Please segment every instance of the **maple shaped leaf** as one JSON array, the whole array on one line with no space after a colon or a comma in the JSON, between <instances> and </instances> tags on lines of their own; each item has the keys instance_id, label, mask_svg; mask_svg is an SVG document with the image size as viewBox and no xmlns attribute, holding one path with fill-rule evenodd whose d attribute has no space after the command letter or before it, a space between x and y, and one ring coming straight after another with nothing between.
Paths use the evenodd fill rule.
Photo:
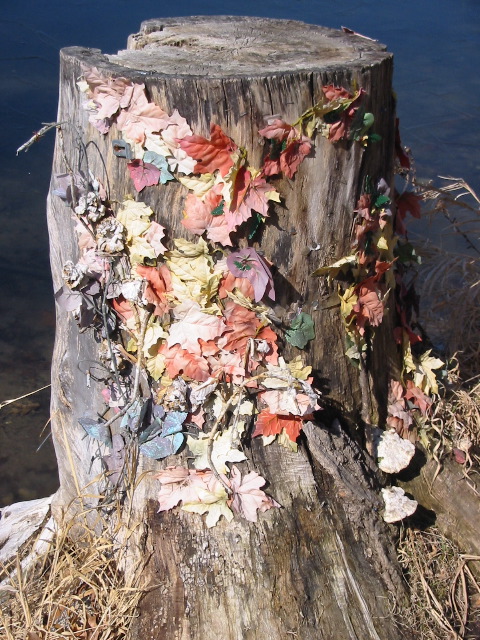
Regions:
<instances>
[{"instance_id":1,"label":"maple shaped leaf","mask_svg":"<svg viewBox=\"0 0 480 640\"><path fill-rule=\"evenodd\" d=\"M263 170L265 175L275 175L282 172L290 179L294 176L304 158L310 153L312 146L311 140L305 136L294 127L279 119L275 119L258 133L264 137L273 141L271 149L264 161L264 168Z\"/></svg>"},{"instance_id":2,"label":"maple shaped leaf","mask_svg":"<svg viewBox=\"0 0 480 640\"><path fill-rule=\"evenodd\" d=\"M267 263L252 247L248 247L232 253L227 257L227 265L232 274L236 277L248 279L253 286L254 292L254 301L259 302L266 293L270 299L275 300L275 294L273 286L273 280Z\"/></svg>"},{"instance_id":3,"label":"maple shaped leaf","mask_svg":"<svg viewBox=\"0 0 480 640\"><path fill-rule=\"evenodd\" d=\"M197 235L201 235L206 231L207 238L213 242L217 242L225 246L232 246L230 238L230 230L224 215L211 215L222 200L221 194L215 192L215 189L211 189L203 201L193 194L189 194L186 199L184 213L185 217L182 221L182 225Z\"/></svg>"},{"instance_id":4,"label":"maple shaped leaf","mask_svg":"<svg viewBox=\"0 0 480 640\"><path fill-rule=\"evenodd\" d=\"M249 171L245 171L248 175L248 183L242 187L240 191L236 191L228 209L226 213L226 217L229 228L232 232L241 224L246 221L256 212L263 217L268 217L269 203L272 201L280 202L279 194L265 179L262 175L252 176Z\"/></svg>"},{"instance_id":5,"label":"maple shaped leaf","mask_svg":"<svg viewBox=\"0 0 480 640\"><path fill-rule=\"evenodd\" d=\"M218 345L223 349L230 352L237 351L243 356L248 342L251 338L255 338L261 323L254 312L230 300L225 303L224 315L226 322L226 330L224 334L218 341Z\"/></svg>"},{"instance_id":6,"label":"maple shaped leaf","mask_svg":"<svg viewBox=\"0 0 480 640\"><path fill-rule=\"evenodd\" d=\"M137 265L137 273L145 279L148 283L143 295L146 300L155 306L154 315L161 316L168 311L170 306L168 301L166 295L171 289L171 278L169 269L164 265L157 267L153 267L141 265Z\"/></svg>"},{"instance_id":7,"label":"maple shaped leaf","mask_svg":"<svg viewBox=\"0 0 480 640\"><path fill-rule=\"evenodd\" d=\"M380 292L377 280L377 276L373 276L360 283L356 288L358 299L356 303L353 307L353 311L356 315L356 321L359 332L363 335L366 325L377 326L381 324L383 318L384 310L383 302L380 298Z\"/></svg>"},{"instance_id":8,"label":"maple shaped leaf","mask_svg":"<svg viewBox=\"0 0 480 640\"><path fill-rule=\"evenodd\" d=\"M139 192L147 186L152 186L158 184L161 174L160 170L155 166L153 164L145 163L141 160L136 159L126 164L127 165L136 190Z\"/></svg>"},{"instance_id":9,"label":"maple shaped leaf","mask_svg":"<svg viewBox=\"0 0 480 640\"><path fill-rule=\"evenodd\" d=\"M237 448L233 446L233 424L229 429L215 436L213 444L211 456L213 465L219 473L226 474L229 470L226 464L228 462L240 462L246 460L245 454ZM194 456L194 467L199 470L211 468L207 457L207 453L209 442L209 435L201 432L196 440L190 436L187 437L187 445Z\"/></svg>"},{"instance_id":10,"label":"maple shaped leaf","mask_svg":"<svg viewBox=\"0 0 480 640\"><path fill-rule=\"evenodd\" d=\"M267 437L280 434L285 428L285 432L292 441L295 442L299 436L303 423L300 417L291 414L283 415L271 414L268 410L263 410L257 416L255 428L253 435L255 437L262 435Z\"/></svg>"},{"instance_id":11,"label":"maple shaped leaf","mask_svg":"<svg viewBox=\"0 0 480 640\"><path fill-rule=\"evenodd\" d=\"M304 393L299 393L292 387L284 389L279 389L264 391L260 394L262 401L268 405L268 410L271 414L282 415L284 416L290 414L297 416L311 415L313 411L319 409L317 402Z\"/></svg>"},{"instance_id":12,"label":"maple shaped leaf","mask_svg":"<svg viewBox=\"0 0 480 640\"><path fill-rule=\"evenodd\" d=\"M236 352L231 352L222 350L214 357L210 356L208 360L213 376L235 384L242 384L245 378L245 368L240 354Z\"/></svg>"},{"instance_id":13,"label":"maple shaped leaf","mask_svg":"<svg viewBox=\"0 0 480 640\"><path fill-rule=\"evenodd\" d=\"M186 469L179 467L169 467L155 476L161 482L161 488L159 494L159 512L169 510L182 503L182 510L202 514L207 513L206 523L207 527L215 526L222 515L230 522L234 516L227 504L228 496L224 487L211 471L199 471Z\"/></svg>"},{"instance_id":14,"label":"maple shaped leaf","mask_svg":"<svg viewBox=\"0 0 480 640\"><path fill-rule=\"evenodd\" d=\"M396 197L395 201L397 208L397 215L395 221L395 227L398 234L405 235L406 233L406 229L404 221L409 212L414 217L418 219L421 217L421 206L422 198L413 192L406 191Z\"/></svg>"},{"instance_id":15,"label":"maple shaped leaf","mask_svg":"<svg viewBox=\"0 0 480 640\"><path fill-rule=\"evenodd\" d=\"M221 175L225 177L233 165L234 161L232 155L238 148L236 144L226 135L218 125L211 123L210 140L198 135L187 136L178 141L180 148L197 161L194 171L196 173L212 173L216 170L219 170Z\"/></svg>"},{"instance_id":16,"label":"maple shaped leaf","mask_svg":"<svg viewBox=\"0 0 480 640\"><path fill-rule=\"evenodd\" d=\"M250 281L244 278L239 278L235 276L230 272L228 272L221 281L219 287L218 294L220 299L223 299L227 297L227 293L235 290L233 289L239 289L244 296L253 300L254 294L253 286Z\"/></svg>"},{"instance_id":17,"label":"maple shaped leaf","mask_svg":"<svg viewBox=\"0 0 480 640\"><path fill-rule=\"evenodd\" d=\"M414 385L419 388L426 394L438 394L438 385L436 376L434 370L438 369L443 367L445 363L439 359L431 356L431 350L428 350L420 355L418 359L414 359L416 369L414 373Z\"/></svg>"},{"instance_id":18,"label":"maple shaped leaf","mask_svg":"<svg viewBox=\"0 0 480 640\"><path fill-rule=\"evenodd\" d=\"M169 375L172 379L179 375L200 382L204 382L211 377L211 372L207 361L202 354L192 353L184 349L180 345L176 345L169 347L164 343L158 351L165 357L165 367Z\"/></svg>"},{"instance_id":19,"label":"maple shaped leaf","mask_svg":"<svg viewBox=\"0 0 480 640\"><path fill-rule=\"evenodd\" d=\"M200 306L196 301L190 300L186 300L175 307L173 312L176 322L172 323L167 341L167 345L170 347L176 344L180 344L185 349L195 354L201 354L199 339L206 341L212 340L223 333L226 329L226 325L221 317L203 312Z\"/></svg>"},{"instance_id":20,"label":"maple shaped leaf","mask_svg":"<svg viewBox=\"0 0 480 640\"><path fill-rule=\"evenodd\" d=\"M168 123L168 114L164 112L161 108L154 103L148 102L145 92L143 84L135 84L133 92L128 108L121 111L117 118L117 127L131 140L140 144L143 144L145 140L145 132L157 132L162 130Z\"/></svg>"},{"instance_id":21,"label":"maple shaped leaf","mask_svg":"<svg viewBox=\"0 0 480 640\"><path fill-rule=\"evenodd\" d=\"M115 115L121 108L127 108L132 98L134 87L130 80L122 77L114 78L105 77L95 68L84 70L84 76L89 88L90 96L99 107L94 117L98 120L108 119Z\"/></svg>"},{"instance_id":22,"label":"maple shaped leaf","mask_svg":"<svg viewBox=\"0 0 480 640\"><path fill-rule=\"evenodd\" d=\"M231 470L230 485L233 491L233 499L230 506L233 512L240 515L250 522L257 522L257 511L264 512L274 507L281 507L275 500L265 494L260 488L265 485L266 481L263 477L253 471L247 474L242 478L241 473L234 465Z\"/></svg>"},{"instance_id":23,"label":"maple shaped leaf","mask_svg":"<svg viewBox=\"0 0 480 640\"><path fill-rule=\"evenodd\" d=\"M433 402L422 390L415 386L411 380L407 380L407 389L405 395L405 399L409 400L415 404L424 416L426 416Z\"/></svg>"}]
</instances>

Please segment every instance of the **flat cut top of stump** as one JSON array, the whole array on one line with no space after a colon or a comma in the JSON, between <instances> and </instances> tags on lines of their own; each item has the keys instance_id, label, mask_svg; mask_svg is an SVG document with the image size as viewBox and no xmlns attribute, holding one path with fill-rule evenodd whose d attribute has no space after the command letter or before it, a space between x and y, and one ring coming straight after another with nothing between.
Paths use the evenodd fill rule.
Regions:
<instances>
[{"instance_id":1,"label":"flat cut top of stump","mask_svg":"<svg viewBox=\"0 0 480 640\"><path fill-rule=\"evenodd\" d=\"M227 77L270 75L302 71L329 70L337 68L362 67L379 62L390 55L384 45L364 37L352 35L339 31L296 21L246 17L215 16L186 18L154 19L142 22L140 32L129 37L127 49L106 57L110 62L128 68L151 73L176 76Z\"/></svg>"}]
</instances>

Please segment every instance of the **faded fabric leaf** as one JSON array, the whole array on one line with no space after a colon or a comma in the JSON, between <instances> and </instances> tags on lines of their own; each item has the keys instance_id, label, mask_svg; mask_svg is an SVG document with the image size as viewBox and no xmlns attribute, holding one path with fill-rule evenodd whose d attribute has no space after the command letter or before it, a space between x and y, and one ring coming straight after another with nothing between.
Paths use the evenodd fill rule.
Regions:
<instances>
[{"instance_id":1,"label":"faded fabric leaf","mask_svg":"<svg viewBox=\"0 0 480 640\"><path fill-rule=\"evenodd\" d=\"M445 363L439 359L431 356L431 350L428 350L420 355L418 359L416 357L414 360L416 366L414 374L414 385L419 388L426 394L438 394L438 385L436 376L434 370L442 368Z\"/></svg>"},{"instance_id":2,"label":"faded fabric leaf","mask_svg":"<svg viewBox=\"0 0 480 640\"><path fill-rule=\"evenodd\" d=\"M254 298L256 302L260 302L264 295L268 295L270 299L275 300L275 294L273 284L273 280L267 263L251 246L232 253L227 258L227 265L230 271L235 277L248 279L252 284L254 291Z\"/></svg>"},{"instance_id":3,"label":"faded fabric leaf","mask_svg":"<svg viewBox=\"0 0 480 640\"><path fill-rule=\"evenodd\" d=\"M210 140L198 135L187 136L179 141L180 148L197 161L194 172L202 174L207 173L212 173L216 170L219 170L221 175L225 177L233 165L234 161L231 155L236 151L238 147L222 130L218 125L211 123Z\"/></svg>"},{"instance_id":4,"label":"faded fabric leaf","mask_svg":"<svg viewBox=\"0 0 480 640\"><path fill-rule=\"evenodd\" d=\"M355 290L358 298L352 309L356 316L356 324L361 335L363 335L367 324L375 327L380 325L383 319L384 311L384 306L382 300L377 276L373 276L365 280L358 285Z\"/></svg>"},{"instance_id":5,"label":"faded fabric leaf","mask_svg":"<svg viewBox=\"0 0 480 640\"><path fill-rule=\"evenodd\" d=\"M230 484L233 491L233 499L231 505L233 512L240 515L250 522L257 522L257 511L264 512L274 507L278 508L281 506L274 500L265 494L260 488L265 485L266 481L263 477L253 471L247 474L242 478L241 473L234 465L231 471Z\"/></svg>"},{"instance_id":6,"label":"faded fabric leaf","mask_svg":"<svg viewBox=\"0 0 480 640\"><path fill-rule=\"evenodd\" d=\"M227 505L228 497L227 492L211 471L200 471L184 469L180 467L169 467L155 476L160 481L161 485L159 496L159 512L169 510L182 503L182 510L202 514L207 513L206 524L209 528L216 525L221 516L225 517L229 523L233 518L233 514Z\"/></svg>"},{"instance_id":7,"label":"faded fabric leaf","mask_svg":"<svg viewBox=\"0 0 480 640\"><path fill-rule=\"evenodd\" d=\"M143 145L145 139L145 133L148 132L152 133L161 131L168 123L168 114L164 112L161 108L154 103L148 102L143 84L134 84L134 90L129 104L127 109L122 109L117 118L117 126L124 134L128 138Z\"/></svg>"},{"instance_id":8,"label":"faded fabric leaf","mask_svg":"<svg viewBox=\"0 0 480 640\"><path fill-rule=\"evenodd\" d=\"M233 425L229 429L215 436L212 449L212 462L218 472L224 474L228 473L229 469L226 464L228 462L240 462L247 459L244 453L232 445L233 437ZM196 440L190 436L187 437L187 445L195 458L194 463L195 469L211 469L207 457L207 452L209 440L209 435L201 432Z\"/></svg>"},{"instance_id":9,"label":"faded fabric leaf","mask_svg":"<svg viewBox=\"0 0 480 640\"><path fill-rule=\"evenodd\" d=\"M173 379L177 376L181 375L186 378L200 382L204 382L211 377L211 371L208 362L204 356L200 354L194 353L184 349L179 345L175 345L171 348L165 344L160 348L159 353L164 356L165 366L169 376Z\"/></svg>"},{"instance_id":10,"label":"faded fabric leaf","mask_svg":"<svg viewBox=\"0 0 480 640\"><path fill-rule=\"evenodd\" d=\"M264 160L263 173L268 176L282 173L287 177L292 179L304 158L311 152L312 146L311 140L305 136L299 131L292 126L280 119L272 119L265 128L259 130L259 134L272 141L270 150Z\"/></svg>"},{"instance_id":11,"label":"faded fabric leaf","mask_svg":"<svg viewBox=\"0 0 480 640\"><path fill-rule=\"evenodd\" d=\"M182 221L182 225L197 235L201 235L206 231L207 238L213 242L222 244L224 246L231 246L230 234L231 230L228 225L225 215L212 215L222 200L221 190L218 186L210 190L203 200L193 194L188 195L185 202L184 217Z\"/></svg>"},{"instance_id":12,"label":"faded fabric leaf","mask_svg":"<svg viewBox=\"0 0 480 640\"><path fill-rule=\"evenodd\" d=\"M171 289L171 278L169 269L165 264L158 267L153 267L141 265L137 265L137 273L145 279L148 283L143 295L147 302L155 305L154 315L161 316L169 310L170 305L166 295Z\"/></svg>"},{"instance_id":13,"label":"faded fabric leaf","mask_svg":"<svg viewBox=\"0 0 480 640\"><path fill-rule=\"evenodd\" d=\"M179 343L185 349L195 354L201 354L201 349L199 340L209 341L221 335L225 331L226 326L222 318L215 315L204 313L198 303L192 300L186 300L173 309L173 311L176 321L171 325L167 343L169 347Z\"/></svg>"},{"instance_id":14,"label":"faded fabric leaf","mask_svg":"<svg viewBox=\"0 0 480 640\"><path fill-rule=\"evenodd\" d=\"M315 332L313 319L309 314L302 312L294 318L289 329L287 329L285 333L286 340L292 345L300 349L304 349L309 341L315 339Z\"/></svg>"}]
</instances>

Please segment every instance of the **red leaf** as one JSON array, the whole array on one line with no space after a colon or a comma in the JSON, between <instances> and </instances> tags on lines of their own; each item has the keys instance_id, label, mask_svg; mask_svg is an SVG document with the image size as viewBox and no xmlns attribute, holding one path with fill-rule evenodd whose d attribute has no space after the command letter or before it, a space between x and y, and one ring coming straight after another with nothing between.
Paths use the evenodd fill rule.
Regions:
<instances>
[{"instance_id":1,"label":"red leaf","mask_svg":"<svg viewBox=\"0 0 480 640\"><path fill-rule=\"evenodd\" d=\"M432 399L426 395L421 389L417 388L411 380L407 380L407 390L405 396L406 399L409 400L415 404L424 416L426 416L432 404Z\"/></svg>"},{"instance_id":2,"label":"red leaf","mask_svg":"<svg viewBox=\"0 0 480 640\"><path fill-rule=\"evenodd\" d=\"M379 326L383 318L384 308L383 303L380 298L380 292L377 280L377 276L373 276L360 283L356 288L356 292L358 296L358 301L352 310L356 313L356 323L360 333L363 335L365 326L369 324L372 326Z\"/></svg>"},{"instance_id":3,"label":"red leaf","mask_svg":"<svg viewBox=\"0 0 480 640\"><path fill-rule=\"evenodd\" d=\"M209 140L201 136L197 135L188 136L178 141L180 148L197 161L194 171L197 173L212 173L218 169L224 178L233 165L232 153L236 151L238 147L229 137L225 135L220 127L215 124L211 124L211 139Z\"/></svg>"},{"instance_id":4,"label":"red leaf","mask_svg":"<svg viewBox=\"0 0 480 640\"><path fill-rule=\"evenodd\" d=\"M139 192L146 186L152 186L158 184L161 173L159 169L152 164L146 163L137 159L127 163L127 165L136 190Z\"/></svg>"},{"instance_id":5,"label":"red leaf","mask_svg":"<svg viewBox=\"0 0 480 640\"><path fill-rule=\"evenodd\" d=\"M421 206L422 198L415 193L406 191L396 197L397 214L396 219L396 232L402 235L405 235L406 229L404 222L405 218L408 212L414 217L418 219L421 217Z\"/></svg>"},{"instance_id":6,"label":"red leaf","mask_svg":"<svg viewBox=\"0 0 480 640\"><path fill-rule=\"evenodd\" d=\"M302 421L300 417L291 414L287 415L277 415L269 413L267 410L263 410L257 417L255 430L252 437L255 437L261 435L265 436L276 435L281 433L283 429L291 440L295 442L299 436L302 426Z\"/></svg>"},{"instance_id":7,"label":"red leaf","mask_svg":"<svg viewBox=\"0 0 480 640\"><path fill-rule=\"evenodd\" d=\"M312 146L308 138L303 135L301 139L296 139L289 143L284 151L280 154L280 167L286 177L291 178L293 177L304 158L310 153Z\"/></svg>"}]
</instances>

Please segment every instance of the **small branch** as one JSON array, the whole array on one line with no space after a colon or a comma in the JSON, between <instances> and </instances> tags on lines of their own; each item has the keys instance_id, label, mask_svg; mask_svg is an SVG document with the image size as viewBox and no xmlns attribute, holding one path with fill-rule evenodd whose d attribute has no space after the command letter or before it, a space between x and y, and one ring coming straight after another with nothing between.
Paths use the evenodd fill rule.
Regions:
<instances>
[{"instance_id":1,"label":"small branch","mask_svg":"<svg viewBox=\"0 0 480 640\"><path fill-rule=\"evenodd\" d=\"M57 128L66 123L62 122L54 122L52 123L41 123L45 125L38 131L34 133L34 134L28 141L23 144L17 149L16 154L18 156L20 152L24 151L27 152L30 147L39 140L49 131L54 128Z\"/></svg>"},{"instance_id":2,"label":"small branch","mask_svg":"<svg viewBox=\"0 0 480 640\"><path fill-rule=\"evenodd\" d=\"M16 398L7 400L0 403L0 409L1 409L10 404L21 400L27 397L37 393L41 391L50 387L51 387L51 383L40 388Z\"/></svg>"}]
</instances>

